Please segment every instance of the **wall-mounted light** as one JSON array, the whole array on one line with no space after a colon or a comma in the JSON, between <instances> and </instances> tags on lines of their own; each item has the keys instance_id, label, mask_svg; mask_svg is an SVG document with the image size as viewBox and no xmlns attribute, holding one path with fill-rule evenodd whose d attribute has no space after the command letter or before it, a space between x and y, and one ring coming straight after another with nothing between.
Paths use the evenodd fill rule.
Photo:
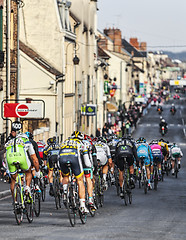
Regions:
<instances>
[{"instance_id":1,"label":"wall-mounted light","mask_svg":"<svg viewBox=\"0 0 186 240\"><path fill-rule=\"evenodd\" d=\"M80 60L77 56L76 54L75 57L74 56L73 61L74 65L78 65L80 61Z\"/></svg>"}]
</instances>

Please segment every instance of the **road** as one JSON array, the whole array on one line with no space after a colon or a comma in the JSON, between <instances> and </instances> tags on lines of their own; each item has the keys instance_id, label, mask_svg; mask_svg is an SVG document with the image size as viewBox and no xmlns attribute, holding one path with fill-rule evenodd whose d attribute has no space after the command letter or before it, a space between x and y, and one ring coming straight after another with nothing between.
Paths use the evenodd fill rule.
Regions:
<instances>
[{"instance_id":1,"label":"road","mask_svg":"<svg viewBox=\"0 0 186 240\"><path fill-rule=\"evenodd\" d=\"M7 198L0 201L0 239L25 239L29 240L34 239L40 240L41 239L64 239L68 240L75 239L105 239L148 240L186 240L186 164L184 160L186 155L186 140L184 134L184 118L186 122L186 107L185 100L176 101L176 107L179 108L175 116L171 116L169 110L172 102L163 106L163 116L169 124L169 130L167 134L164 138L172 142L178 143L181 147L184 155L179 174L177 179L172 176L166 176L164 182L159 182L157 191L152 190L145 195L143 191L136 186L133 192L133 200L132 205L124 206L123 200L116 196L116 190L114 186L108 189L105 195L105 203L103 208L99 208L94 218L88 216L87 223L83 226L79 220L75 228L70 227L65 209L56 210L54 204L54 199L47 195L46 202L42 203L42 211L39 218L34 218L34 222L30 225L25 218L21 226L17 226L12 210L11 199ZM155 108L151 107L148 114L140 121L137 130L133 133L134 138L145 137L148 141L161 138L160 134L158 131L159 116Z\"/></svg>"}]
</instances>

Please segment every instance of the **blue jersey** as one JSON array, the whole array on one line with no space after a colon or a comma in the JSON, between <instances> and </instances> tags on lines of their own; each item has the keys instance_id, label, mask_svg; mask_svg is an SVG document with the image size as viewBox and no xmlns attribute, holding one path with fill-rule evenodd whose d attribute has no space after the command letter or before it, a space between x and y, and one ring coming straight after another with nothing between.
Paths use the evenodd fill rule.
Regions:
<instances>
[{"instance_id":1,"label":"blue jersey","mask_svg":"<svg viewBox=\"0 0 186 240\"><path fill-rule=\"evenodd\" d=\"M145 163L145 165L149 165L151 161L152 162L153 162L153 158L150 146L146 143L141 143L137 145L137 153L139 160L141 156L142 157L145 157L144 161Z\"/></svg>"}]
</instances>

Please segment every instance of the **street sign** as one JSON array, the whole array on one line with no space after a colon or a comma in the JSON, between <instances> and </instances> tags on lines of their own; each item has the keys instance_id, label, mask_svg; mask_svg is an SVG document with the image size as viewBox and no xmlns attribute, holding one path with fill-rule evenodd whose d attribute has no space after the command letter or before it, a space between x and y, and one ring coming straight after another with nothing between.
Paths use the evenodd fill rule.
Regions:
<instances>
[{"instance_id":1,"label":"street sign","mask_svg":"<svg viewBox=\"0 0 186 240\"><path fill-rule=\"evenodd\" d=\"M4 117L7 118L13 117L18 118L43 118L43 106L42 102L37 102L39 103L5 103L4 106Z\"/></svg>"},{"instance_id":2,"label":"street sign","mask_svg":"<svg viewBox=\"0 0 186 240\"><path fill-rule=\"evenodd\" d=\"M81 115L91 116L95 116L96 114L96 105L90 104L85 104L87 105L83 105L81 108Z\"/></svg>"}]
</instances>

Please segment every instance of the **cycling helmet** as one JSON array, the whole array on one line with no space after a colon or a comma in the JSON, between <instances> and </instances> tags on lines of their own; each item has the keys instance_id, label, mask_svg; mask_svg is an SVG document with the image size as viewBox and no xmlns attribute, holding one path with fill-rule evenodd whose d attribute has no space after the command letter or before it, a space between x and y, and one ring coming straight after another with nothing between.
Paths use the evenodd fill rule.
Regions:
<instances>
[{"instance_id":1,"label":"cycling helmet","mask_svg":"<svg viewBox=\"0 0 186 240\"><path fill-rule=\"evenodd\" d=\"M146 139L142 137L141 137L135 142L140 143L146 143Z\"/></svg>"},{"instance_id":2,"label":"cycling helmet","mask_svg":"<svg viewBox=\"0 0 186 240\"><path fill-rule=\"evenodd\" d=\"M103 137L98 137L98 141L100 141L104 143L107 143L107 140Z\"/></svg>"},{"instance_id":3,"label":"cycling helmet","mask_svg":"<svg viewBox=\"0 0 186 240\"><path fill-rule=\"evenodd\" d=\"M47 140L47 144L49 145L57 143L56 142L56 137L54 137L56 136L52 137Z\"/></svg>"},{"instance_id":4,"label":"cycling helmet","mask_svg":"<svg viewBox=\"0 0 186 240\"><path fill-rule=\"evenodd\" d=\"M76 138L80 140L83 140L84 138L84 134L79 131L74 131L71 136L71 138Z\"/></svg>"},{"instance_id":5,"label":"cycling helmet","mask_svg":"<svg viewBox=\"0 0 186 240\"><path fill-rule=\"evenodd\" d=\"M33 139L33 134L29 132L25 132L25 133L29 139L30 138Z\"/></svg>"},{"instance_id":6,"label":"cycling helmet","mask_svg":"<svg viewBox=\"0 0 186 240\"><path fill-rule=\"evenodd\" d=\"M152 140L150 144L158 144L158 140Z\"/></svg>"},{"instance_id":7,"label":"cycling helmet","mask_svg":"<svg viewBox=\"0 0 186 240\"><path fill-rule=\"evenodd\" d=\"M159 138L159 142L165 142L165 140L161 138L160 140Z\"/></svg>"}]
</instances>

